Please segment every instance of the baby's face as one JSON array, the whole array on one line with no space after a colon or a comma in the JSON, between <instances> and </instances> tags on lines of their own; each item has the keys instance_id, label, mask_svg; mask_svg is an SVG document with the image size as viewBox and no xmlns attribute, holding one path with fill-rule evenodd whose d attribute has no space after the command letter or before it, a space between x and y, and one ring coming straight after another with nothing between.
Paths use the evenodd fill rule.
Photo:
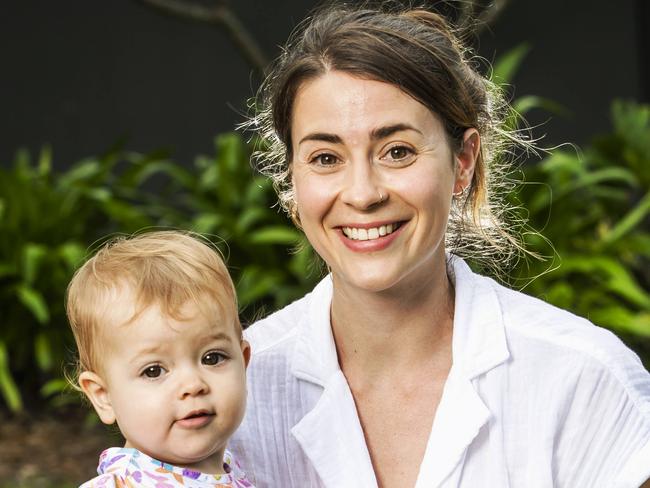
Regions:
<instances>
[{"instance_id":1,"label":"baby's face","mask_svg":"<svg viewBox=\"0 0 650 488\"><path fill-rule=\"evenodd\" d=\"M241 340L235 324L235 317L205 317L196 305L188 303L181 312L188 320L178 321L163 314L157 304L148 308L132 322L114 327L115 334L106 334L105 355L102 368L108 397L116 422L127 441L125 447L134 447L157 459L172 464L210 473L222 473L222 456L227 442L242 420L246 401L245 372L250 352L248 344Z\"/></svg>"}]
</instances>

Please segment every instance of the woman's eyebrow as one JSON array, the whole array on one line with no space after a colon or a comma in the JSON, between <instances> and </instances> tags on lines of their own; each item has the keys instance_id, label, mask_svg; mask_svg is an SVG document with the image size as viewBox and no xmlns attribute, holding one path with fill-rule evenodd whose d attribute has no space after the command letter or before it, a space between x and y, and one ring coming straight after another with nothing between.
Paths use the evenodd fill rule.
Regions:
<instances>
[{"instance_id":1,"label":"woman's eyebrow","mask_svg":"<svg viewBox=\"0 0 650 488\"><path fill-rule=\"evenodd\" d=\"M374 129L371 133L371 139L375 140L379 140L390 136L397 132L404 131L414 131L420 134L423 134L420 130L408 124L401 123L397 123L392 125L381 127Z\"/></svg>"},{"instance_id":2,"label":"woman's eyebrow","mask_svg":"<svg viewBox=\"0 0 650 488\"><path fill-rule=\"evenodd\" d=\"M304 137L300 140L298 144L301 144L306 141L316 141L327 142L331 143L338 144L342 143L342 139L338 135L334 134L322 133L312 133L314 134L309 134Z\"/></svg>"},{"instance_id":3,"label":"woman's eyebrow","mask_svg":"<svg viewBox=\"0 0 650 488\"><path fill-rule=\"evenodd\" d=\"M414 131L420 134L423 134L420 130L408 124L400 123L377 128L372 130L370 135L372 140L379 140L394 134L394 133L402 131ZM341 137L335 134L325 133L315 133L307 135L301 139L298 144L300 144L306 141L318 141L336 144L341 144L342 140Z\"/></svg>"}]
</instances>

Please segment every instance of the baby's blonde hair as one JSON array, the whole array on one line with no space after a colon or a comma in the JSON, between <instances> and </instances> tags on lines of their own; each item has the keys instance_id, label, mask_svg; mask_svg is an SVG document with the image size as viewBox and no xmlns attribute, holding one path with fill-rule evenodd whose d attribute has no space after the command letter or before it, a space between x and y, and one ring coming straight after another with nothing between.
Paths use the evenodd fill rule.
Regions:
<instances>
[{"instance_id":1,"label":"baby's blonde hair","mask_svg":"<svg viewBox=\"0 0 650 488\"><path fill-rule=\"evenodd\" d=\"M232 319L238 333L242 334L238 316L235 289L227 269L218 251L206 240L195 234L177 231L154 231L131 236L114 238L102 246L96 254L77 270L68 287L66 298L66 311L75 339L79 354L77 374L83 371L98 371L100 367L100 356L101 327L105 326L107 307L117 305L111 302L125 286L133 295L136 313L126 322L130 322L151 305L157 304L163 313L177 320L184 320L180 310L190 300L207 316L215 313L215 304L222 315L214 320Z\"/></svg>"}]
</instances>

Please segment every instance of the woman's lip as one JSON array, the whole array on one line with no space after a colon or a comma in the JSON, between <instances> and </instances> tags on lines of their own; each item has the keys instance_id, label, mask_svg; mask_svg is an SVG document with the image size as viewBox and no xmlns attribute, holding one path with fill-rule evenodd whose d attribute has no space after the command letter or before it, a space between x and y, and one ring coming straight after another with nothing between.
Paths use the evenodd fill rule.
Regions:
<instances>
[{"instance_id":1,"label":"woman's lip","mask_svg":"<svg viewBox=\"0 0 650 488\"><path fill-rule=\"evenodd\" d=\"M338 233L344 245L349 249L355 252L373 252L380 251L388 247L402 232L408 223L408 221L400 221L397 228L390 234L369 240L357 240L347 237L343 232L343 226L338 228ZM359 228L369 228L376 227L376 223L366 227L356 227Z\"/></svg>"},{"instance_id":2,"label":"woman's lip","mask_svg":"<svg viewBox=\"0 0 650 488\"><path fill-rule=\"evenodd\" d=\"M372 240L387 236L397 231L404 221L399 221L393 220L393 221L364 224L343 225L339 227L343 233L348 239L361 241Z\"/></svg>"}]
</instances>

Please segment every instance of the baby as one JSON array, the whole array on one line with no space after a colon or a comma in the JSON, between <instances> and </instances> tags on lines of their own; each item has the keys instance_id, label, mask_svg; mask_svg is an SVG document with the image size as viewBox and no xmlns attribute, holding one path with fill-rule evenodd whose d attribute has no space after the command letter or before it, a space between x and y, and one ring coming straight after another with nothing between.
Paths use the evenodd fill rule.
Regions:
<instances>
[{"instance_id":1,"label":"baby","mask_svg":"<svg viewBox=\"0 0 650 488\"><path fill-rule=\"evenodd\" d=\"M77 271L67 290L67 312L79 352L78 386L89 399L104 424L117 424L126 441L124 447L109 448L102 453L98 470L99 476L85 483L83 487L179 486L190 487L252 487L237 462L224 447L243 418L246 400L246 369L250 356L250 347L242 337L233 285L224 263L210 246L189 234L164 230L114 240L103 247Z\"/></svg>"}]
</instances>

